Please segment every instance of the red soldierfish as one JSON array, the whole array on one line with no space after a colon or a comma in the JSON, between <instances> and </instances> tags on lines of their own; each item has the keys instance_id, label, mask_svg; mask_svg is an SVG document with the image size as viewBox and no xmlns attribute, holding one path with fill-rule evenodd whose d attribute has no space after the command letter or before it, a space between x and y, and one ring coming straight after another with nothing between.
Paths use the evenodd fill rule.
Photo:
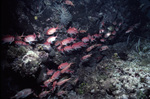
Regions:
<instances>
[{"instance_id":1,"label":"red soldierfish","mask_svg":"<svg viewBox=\"0 0 150 99\"><path fill-rule=\"evenodd\" d=\"M51 35L55 33L57 31L58 27L58 25L56 28L52 28L48 29L47 34L46 32L47 35Z\"/></svg>"},{"instance_id":2,"label":"red soldierfish","mask_svg":"<svg viewBox=\"0 0 150 99\"><path fill-rule=\"evenodd\" d=\"M95 48L95 44L93 45L92 45L85 50L88 52Z\"/></svg>"},{"instance_id":3,"label":"red soldierfish","mask_svg":"<svg viewBox=\"0 0 150 99\"><path fill-rule=\"evenodd\" d=\"M29 43L29 44L33 42L34 41L36 41L36 37L35 32L33 35L29 35L24 38L24 41Z\"/></svg>"},{"instance_id":4,"label":"red soldierfish","mask_svg":"<svg viewBox=\"0 0 150 99\"><path fill-rule=\"evenodd\" d=\"M92 54L89 54L84 56L80 59L83 60L85 60L89 58L89 56L90 58Z\"/></svg>"},{"instance_id":5,"label":"red soldierfish","mask_svg":"<svg viewBox=\"0 0 150 99\"><path fill-rule=\"evenodd\" d=\"M8 36L5 36L2 38L3 44L6 43L10 43L10 44L14 41L15 37L10 35L6 35Z\"/></svg>"},{"instance_id":6,"label":"red soldierfish","mask_svg":"<svg viewBox=\"0 0 150 99\"><path fill-rule=\"evenodd\" d=\"M51 79L47 79L49 80L44 81L44 86L42 84L42 87L49 87L47 86L52 82Z\"/></svg>"},{"instance_id":7,"label":"red soldierfish","mask_svg":"<svg viewBox=\"0 0 150 99\"><path fill-rule=\"evenodd\" d=\"M57 85L60 86L62 85L71 79L72 78L67 78L69 79L65 79L58 82Z\"/></svg>"},{"instance_id":8,"label":"red soldierfish","mask_svg":"<svg viewBox=\"0 0 150 99\"><path fill-rule=\"evenodd\" d=\"M78 32L83 33L87 32L87 30L81 30Z\"/></svg>"},{"instance_id":9,"label":"red soldierfish","mask_svg":"<svg viewBox=\"0 0 150 99\"><path fill-rule=\"evenodd\" d=\"M82 43L83 41L85 43L90 41L89 37L83 37L82 39Z\"/></svg>"},{"instance_id":10,"label":"red soldierfish","mask_svg":"<svg viewBox=\"0 0 150 99\"><path fill-rule=\"evenodd\" d=\"M102 46L100 50L101 51L107 50L108 48L108 46L104 45L106 46Z\"/></svg>"},{"instance_id":11,"label":"red soldierfish","mask_svg":"<svg viewBox=\"0 0 150 99\"><path fill-rule=\"evenodd\" d=\"M102 36L98 34L94 34L93 36L94 38L98 38Z\"/></svg>"},{"instance_id":12,"label":"red soldierfish","mask_svg":"<svg viewBox=\"0 0 150 99\"><path fill-rule=\"evenodd\" d=\"M21 39L25 36L23 36L24 32L21 36L16 36L15 39L21 41L19 40L23 40Z\"/></svg>"},{"instance_id":13,"label":"red soldierfish","mask_svg":"<svg viewBox=\"0 0 150 99\"><path fill-rule=\"evenodd\" d=\"M70 73L71 74L75 72L73 71L72 71L68 69L68 70L65 71L65 73Z\"/></svg>"},{"instance_id":14,"label":"red soldierfish","mask_svg":"<svg viewBox=\"0 0 150 99\"><path fill-rule=\"evenodd\" d=\"M26 45L30 45L22 41L15 41L15 44L19 46Z\"/></svg>"},{"instance_id":15,"label":"red soldierfish","mask_svg":"<svg viewBox=\"0 0 150 99\"><path fill-rule=\"evenodd\" d=\"M103 45L101 44L96 44L92 45L85 50L88 52L95 48L96 47Z\"/></svg>"},{"instance_id":16,"label":"red soldierfish","mask_svg":"<svg viewBox=\"0 0 150 99\"><path fill-rule=\"evenodd\" d=\"M47 38L47 42L51 44L52 43L55 41L56 41L57 36L49 36L51 37Z\"/></svg>"},{"instance_id":17,"label":"red soldierfish","mask_svg":"<svg viewBox=\"0 0 150 99\"><path fill-rule=\"evenodd\" d=\"M64 49L59 49L59 53L60 52L64 54Z\"/></svg>"},{"instance_id":18,"label":"red soldierfish","mask_svg":"<svg viewBox=\"0 0 150 99\"><path fill-rule=\"evenodd\" d=\"M71 2L73 1L67 0L65 0L64 3L65 4L73 6L75 5Z\"/></svg>"},{"instance_id":19,"label":"red soldierfish","mask_svg":"<svg viewBox=\"0 0 150 99\"><path fill-rule=\"evenodd\" d=\"M70 67L73 63L69 63L68 66L67 66L63 69L61 71L62 74L66 72Z\"/></svg>"},{"instance_id":20,"label":"red soldierfish","mask_svg":"<svg viewBox=\"0 0 150 99\"><path fill-rule=\"evenodd\" d=\"M101 42L105 42L106 40L107 39L102 39L104 38L100 39Z\"/></svg>"},{"instance_id":21,"label":"red soldierfish","mask_svg":"<svg viewBox=\"0 0 150 99\"><path fill-rule=\"evenodd\" d=\"M48 85L60 76L60 71L57 71L52 75L53 76L44 82L44 87L48 87Z\"/></svg>"},{"instance_id":22,"label":"red soldierfish","mask_svg":"<svg viewBox=\"0 0 150 99\"><path fill-rule=\"evenodd\" d=\"M72 46L73 49L80 49L82 47L86 47L87 43L81 42L76 42L78 43L74 43Z\"/></svg>"},{"instance_id":23,"label":"red soldierfish","mask_svg":"<svg viewBox=\"0 0 150 99\"><path fill-rule=\"evenodd\" d=\"M72 46L65 46L64 49L65 52L69 52L73 50Z\"/></svg>"},{"instance_id":24,"label":"red soldierfish","mask_svg":"<svg viewBox=\"0 0 150 99\"><path fill-rule=\"evenodd\" d=\"M105 34L104 37L104 38L108 38L111 34L111 32L109 32Z\"/></svg>"},{"instance_id":25,"label":"red soldierfish","mask_svg":"<svg viewBox=\"0 0 150 99\"><path fill-rule=\"evenodd\" d=\"M72 27L73 28L70 27L67 31L67 33L71 35L79 33L78 32L78 30L76 28Z\"/></svg>"},{"instance_id":26,"label":"red soldierfish","mask_svg":"<svg viewBox=\"0 0 150 99\"><path fill-rule=\"evenodd\" d=\"M105 30L104 29L100 29L99 32L100 33L104 33Z\"/></svg>"},{"instance_id":27,"label":"red soldierfish","mask_svg":"<svg viewBox=\"0 0 150 99\"><path fill-rule=\"evenodd\" d=\"M60 51L62 48L61 44L60 46L56 47L58 48L56 49Z\"/></svg>"},{"instance_id":28,"label":"red soldierfish","mask_svg":"<svg viewBox=\"0 0 150 99\"><path fill-rule=\"evenodd\" d=\"M58 96L62 96L63 94L67 94L67 91L64 91L62 90L58 92L57 95Z\"/></svg>"},{"instance_id":29,"label":"red soldierfish","mask_svg":"<svg viewBox=\"0 0 150 99\"><path fill-rule=\"evenodd\" d=\"M119 25L120 27L122 24L122 22L120 22Z\"/></svg>"},{"instance_id":30,"label":"red soldierfish","mask_svg":"<svg viewBox=\"0 0 150 99\"><path fill-rule=\"evenodd\" d=\"M50 94L50 91L49 91L44 91L39 94L39 98L41 99L47 96L49 92Z\"/></svg>"},{"instance_id":31,"label":"red soldierfish","mask_svg":"<svg viewBox=\"0 0 150 99\"><path fill-rule=\"evenodd\" d=\"M105 22L103 20L101 23L102 28L103 27L105 26Z\"/></svg>"},{"instance_id":32,"label":"red soldierfish","mask_svg":"<svg viewBox=\"0 0 150 99\"><path fill-rule=\"evenodd\" d=\"M54 82L55 79L59 79L57 78L59 77L61 72L59 70L57 71L52 75L51 80L52 78Z\"/></svg>"},{"instance_id":33,"label":"red soldierfish","mask_svg":"<svg viewBox=\"0 0 150 99\"><path fill-rule=\"evenodd\" d=\"M52 69L50 69L52 70L47 69L47 75L51 75L56 71Z\"/></svg>"},{"instance_id":34,"label":"red soldierfish","mask_svg":"<svg viewBox=\"0 0 150 99\"><path fill-rule=\"evenodd\" d=\"M73 38L72 37L64 39L61 43L62 45L66 45L72 42L75 42L73 41L77 38Z\"/></svg>"},{"instance_id":35,"label":"red soldierfish","mask_svg":"<svg viewBox=\"0 0 150 99\"><path fill-rule=\"evenodd\" d=\"M133 31L135 27L136 29L140 24L141 23L137 23L135 24L134 25L129 27L129 29L124 33L129 33Z\"/></svg>"},{"instance_id":36,"label":"red soldierfish","mask_svg":"<svg viewBox=\"0 0 150 99\"><path fill-rule=\"evenodd\" d=\"M74 43L72 46L72 48L76 50L81 48L81 44L79 43ZM82 41L82 43L83 43L83 42Z\"/></svg>"},{"instance_id":37,"label":"red soldierfish","mask_svg":"<svg viewBox=\"0 0 150 99\"><path fill-rule=\"evenodd\" d=\"M90 39L92 43L93 42L96 40L92 35Z\"/></svg>"},{"instance_id":38,"label":"red soldierfish","mask_svg":"<svg viewBox=\"0 0 150 99\"><path fill-rule=\"evenodd\" d=\"M78 77L74 79L73 82L75 84L79 81L79 77Z\"/></svg>"},{"instance_id":39,"label":"red soldierfish","mask_svg":"<svg viewBox=\"0 0 150 99\"><path fill-rule=\"evenodd\" d=\"M56 47L60 45L61 45L61 41L56 41L55 45Z\"/></svg>"},{"instance_id":40,"label":"red soldierfish","mask_svg":"<svg viewBox=\"0 0 150 99\"><path fill-rule=\"evenodd\" d=\"M117 25L117 22L115 21L111 24L116 25Z\"/></svg>"},{"instance_id":41,"label":"red soldierfish","mask_svg":"<svg viewBox=\"0 0 150 99\"><path fill-rule=\"evenodd\" d=\"M132 32L134 27L131 26L125 33L129 33Z\"/></svg>"},{"instance_id":42,"label":"red soldierfish","mask_svg":"<svg viewBox=\"0 0 150 99\"><path fill-rule=\"evenodd\" d=\"M70 64L67 62L64 63L60 64L58 67L58 69L63 69Z\"/></svg>"},{"instance_id":43,"label":"red soldierfish","mask_svg":"<svg viewBox=\"0 0 150 99\"><path fill-rule=\"evenodd\" d=\"M50 45L50 43L46 41L45 43L44 41L44 45Z\"/></svg>"},{"instance_id":44,"label":"red soldierfish","mask_svg":"<svg viewBox=\"0 0 150 99\"><path fill-rule=\"evenodd\" d=\"M50 90L53 91L54 91L56 87L57 83L57 81L54 81L52 87L54 87Z\"/></svg>"},{"instance_id":45,"label":"red soldierfish","mask_svg":"<svg viewBox=\"0 0 150 99\"><path fill-rule=\"evenodd\" d=\"M115 30L110 34L115 35L116 35L116 31Z\"/></svg>"},{"instance_id":46,"label":"red soldierfish","mask_svg":"<svg viewBox=\"0 0 150 99\"><path fill-rule=\"evenodd\" d=\"M26 89L24 89L18 92L15 96L11 97L11 99L16 98L17 99L21 98L25 98L31 94L33 93L32 89L28 88Z\"/></svg>"}]
</instances>

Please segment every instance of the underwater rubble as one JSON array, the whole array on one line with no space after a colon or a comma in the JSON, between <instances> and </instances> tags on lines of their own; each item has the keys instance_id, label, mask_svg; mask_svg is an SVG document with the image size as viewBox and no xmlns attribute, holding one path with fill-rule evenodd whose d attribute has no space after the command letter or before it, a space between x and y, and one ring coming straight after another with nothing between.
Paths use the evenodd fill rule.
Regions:
<instances>
[{"instance_id":1,"label":"underwater rubble","mask_svg":"<svg viewBox=\"0 0 150 99\"><path fill-rule=\"evenodd\" d=\"M149 99L150 83L150 68L149 70L150 62L150 50L148 37L140 36L144 33L149 33L149 31L147 19L139 9L140 3L135 0L132 1L128 0L109 0L105 1L101 0L83 0L79 1L71 0L42 0L36 1L32 0L30 1L16 0L11 4L16 7L12 9L13 14L11 16L12 20L9 25L10 29L6 29L6 34L2 35L1 42L2 51L1 52L1 61L2 79L5 80L1 83L4 85L2 95L4 99L10 98L40 99L72 99L70 98L79 99L142 99Z\"/></svg>"},{"instance_id":2,"label":"underwater rubble","mask_svg":"<svg viewBox=\"0 0 150 99\"><path fill-rule=\"evenodd\" d=\"M145 52L141 51L142 55L141 53L139 57L139 53L134 50L137 45L137 43L135 43L131 50L127 48L126 43L119 43L113 45L111 50L111 54L109 53L108 57L103 59L97 66L91 67L81 68L83 69L78 70L79 74L83 81L76 90L77 90L77 93L70 94L73 92L70 92L69 96L68 94L68 99L75 97L78 97L75 99L94 99L99 97L102 99L149 99L150 95L150 81L149 83L150 75L150 70L149 66L150 66L149 60L150 56L149 50ZM123 51L122 52L127 54L128 59L126 60L121 59L116 53L121 53L121 50ZM143 48L145 47L149 49L149 44L150 43L141 43L144 44ZM118 49L117 47L123 47L127 49L128 49L128 50ZM142 56L146 56L141 59L141 55ZM78 93L79 95L76 94Z\"/></svg>"}]
</instances>

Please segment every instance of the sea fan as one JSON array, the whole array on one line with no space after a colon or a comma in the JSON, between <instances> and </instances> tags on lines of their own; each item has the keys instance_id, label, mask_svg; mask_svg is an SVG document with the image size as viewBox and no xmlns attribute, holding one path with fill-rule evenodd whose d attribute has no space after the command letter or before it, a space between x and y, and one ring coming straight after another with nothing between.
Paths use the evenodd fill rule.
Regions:
<instances>
[{"instance_id":1,"label":"sea fan","mask_svg":"<svg viewBox=\"0 0 150 99\"><path fill-rule=\"evenodd\" d=\"M61 10L60 20L61 24L65 25L69 23L72 19L72 15L71 14L67 9L63 7Z\"/></svg>"},{"instance_id":2,"label":"sea fan","mask_svg":"<svg viewBox=\"0 0 150 99\"><path fill-rule=\"evenodd\" d=\"M59 12L60 18L60 23L64 25L66 25L72 20L72 16L70 12L69 13L68 9L61 5L55 5L56 10Z\"/></svg>"}]
</instances>

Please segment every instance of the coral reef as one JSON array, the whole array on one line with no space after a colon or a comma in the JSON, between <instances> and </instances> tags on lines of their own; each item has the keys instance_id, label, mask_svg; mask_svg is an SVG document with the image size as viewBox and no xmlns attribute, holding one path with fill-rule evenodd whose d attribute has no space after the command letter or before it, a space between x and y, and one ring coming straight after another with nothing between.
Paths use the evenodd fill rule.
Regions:
<instances>
[{"instance_id":1,"label":"coral reef","mask_svg":"<svg viewBox=\"0 0 150 99\"><path fill-rule=\"evenodd\" d=\"M37 1L33 0L27 1L20 1L16 0L15 2L11 2L6 12L10 14L12 19L10 23L6 22L7 26L5 33L10 35L4 35L2 38L2 48L7 50L2 50L2 72L4 80L2 84L6 85L2 88L6 91L6 95L9 90L10 95L6 96L5 93L3 97L9 98L12 96L17 97L20 93L24 93L19 97L26 97L32 99L41 98L39 99L51 98L57 99L61 98L68 99L72 98L79 99L95 99L99 98L104 99L126 99L149 98L150 82L149 65L150 67L150 48L149 40L145 40L144 36L141 37L142 33L146 33L149 29L149 25L147 17L140 11L140 3L135 0L113 0L81 0L77 1L73 0L41 0ZM16 95L11 92L19 91ZM142 27L146 25L146 29ZM18 80L14 81L18 76ZM12 11L8 10L12 8Z\"/></svg>"},{"instance_id":2,"label":"coral reef","mask_svg":"<svg viewBox=\"0 0 150 99\"><path fill-rule=\"evenodd\" d=\"M141 60L141 56L137 56L138 53L134 50L133 50L137 44L136 42L132 48L133 49L127 50L119 49L116 47L123 47L127 49L126 43L118 43L113 45L111 51L110 49L111 54L109 53L108 57L103 59L94 69L90 67L88 67L83 71L83 70L79 70L78 72L80 73L80 77L82 77L83 81L84 82L79 85L80 86L77 90L78 94L82 94L77 97L82 97L82 99L86 97L88 94L90 98L90 99L94 99L95 98L100 97L103 99L130 99L130 98L134 99L141 98L148 99L150 96L149 97L150 83L149 81L150 77L150 73L149 75L150 70L149 67L150 65L147 59L149 57L149 51L145 52L141 52L144 53L139 55L145 55L148 57L143 57ZM113 56L114 49L116 53L117 52L124 52L127 54L128 58L127 60L123 60L118 57L117 58ZM147 43L142 43L143 47L148 47L149 43L145 42ZM145 61L147 60L147 63L145 64L141 64L143 60L144 61ZM72 95L69 95L69 97L72 97Z\"/></svg>"},{"instance_id":3,"label":"coral reef","mask_svg":"<svg viewBox=\"0 0 150 99\"><path fill-rule=\"evenodd\" d=\"M7 61L8 63L11 59L12 61L11 65L10 63L10 68L11 68L15 71L19 72L22 76L32 76L34 77L36 72L37 72L40 67L40 66L42 62L47 60L48 56L48 55L49 54L44 51L40 51L32 50L34 49L30 46L17 46L19 47L10 46L7 52L8 59Z\"/></svg>"}]
</instances>

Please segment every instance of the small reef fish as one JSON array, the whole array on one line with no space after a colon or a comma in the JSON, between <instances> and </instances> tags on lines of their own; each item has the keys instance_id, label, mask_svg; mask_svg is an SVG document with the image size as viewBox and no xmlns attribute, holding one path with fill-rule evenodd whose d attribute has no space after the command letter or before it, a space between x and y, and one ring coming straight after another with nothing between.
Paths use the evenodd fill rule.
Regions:
<instances>
[{"instance_id":1,"label":"small reef fish","mask_svg":"<svg viewBox=\"0 0 150 99\"><path fill-rule=\"evenodd\" d=\"M62 40L61 44L64 45L66 45L70 43L75 42L73 41L77 39L75 38L70 37L68 38L67 38L63 40Z\"/></svg>"},{"instance_id":2,"label":"small reef fish","mask_svg":"<svg viewBox=\"0 0 150 99\"><path fill-rule=\"evenodd\" d=\"M51 79L55 80L56 78L57 80L61 73L59 70L57 71L52 75Z\"/></svg>"},{"instance_id":3,"label":"small reef fish","mask_svg":"<svg viewBox=\"0 0 150 99\"><path fill-rule=\"evenodd\" d=\"M84 56L80 59L82 60L86 60L92 56L92 54L89 54Z\"/></svg>"},{"instance_id":4,"label":"small reef fish","mask_svg":"<svg viewBox=\"0 0 150 99\"><path fill-rule=\"evenodd\" d=\"M70 67L72 64L73 63L69 63L68 66L67 66L63 69L61 71L62 74L66 72Z\"/></svg>"},{"instance_id":5,"label":"small reef fish","mask_svg":"<svg viewBox=\"0 0 150 99\"><path fill-rule=\"evenodd\" d=\"M34 92L31 90L33 89L27 88L25 89L24 89L18 92L15 96L11 97L11 99L16 98L17 99L21 98L25 98Z\"/></svg>"},{"instance_id":6,"label":"small reef fish","mask_svg":"<svg viewBox=\"0 0 150 99\"><path fill-rule=\"evenodd\" d=\"M9 43L10 44L14 41L15 37L10 35L7 35L2 38L3 44L5 43Z\"/></svg>"},{"instance_id":7,"label":"small reef fish","mask_svg":"<svg viewBox=\"0 0 150 99\"><path fill-rule=\"evenodd\" d=\"M105 34L104 37L104 38L108 38L111 34L111 32L109 32Z\"/></svg>"},{"instance_id":8,"label":"small reef fish","mask_svg":"<svg viewBox=\"0 0 150 99\"><path fill-rule=\"evenodd\" d=\"M64 91L62 90L58 92L57 95L57 96L61 96L68 93L66 92L68 91Z\"/></svg>"},{"instance_id":9,"label":"small reef fish","mask_svg":"<svg viewBox=\"0 0 150 99\"><path fill-rule=\"evenodd\" d=\"M19 46L26 45L30 45L22 41L15 41L15 44Z\"/></svg>"},{"instance_id":10,"label":"small reef fish","mask_svg":"<svg viewBox=\"0 0 150 99\"><path fill-rule=\"evenodd\" d=\"M85 50L88 52L89 52L94 49L94 48L102 45L103 44L95 44L93 45L92 45Z\"/></svg>"},{"instance_id":11,"label":"small reef fish","mask_svg":"<svg viewBox=\"0 0 150 99\"><path fill-rule=\"evenodd\" d=\"M24 38L24 41L29 43L29 44L33 42L34 41L36 41L36 34L34 33L33 35L29 35Z\"/></svg>"},{"instance_id":12,"label":"small reef fish","mask_svg":"<svg viewBox=\"0 0 150 99\"><path fill-rule=\"evenodd\" d=\"M116 25L117 25L117 22L115 21L111 24Z\"/></svg>"},{"instance_id":13,"label":"small reef fish","mask_svg":"<svg viewBox=\"0 0 150 99\"><path fill-rule=\"evenodd\" d=\"M98 34L94 34L93 37L95 38L99 38L103 35Z\"/></svg>"},{"instance_id":14,"label":"small reef fish","mask_svg":"<svg viewBox=\"0 0 150 99\"><path fill-rule=\"evenodd\" d=\"M51 91L44 91L40 93L38 97L41 99L47 96L50 92Z\"/></svg>"},{"instance_id":15,"label":"small reef fish","mask_svg":"<svg viewBox=\"0 0 150 99\"><path fill-rule=\"evenodd\" d=\"M47 75L51 75L56 71L52 69L50 71L47 67Z\"/></svg>"},{"instance_id":16,"label":"small reef fish","mask_svg":"<svg viewBox=\"0 0 150 99\"><path fill-rule=\"evenodd\" d=\"M116 35L116 31L115 30L110 34L115 35Z\"/></svg>"},{"instance_id":17,"label":"small reef fish","mask_svg":"<svg viewBox=\"0 0 150 99\"><path fill-rule=\"evenodd\" d=\"M56 50L61 51L61 48L63 50L61 45L56 48L58 49Z\"/></svg>"},{"instance_id":18,"label":"small reef fish","mask_svg":"<svg viewBox=\"0 0 150 99\"><path fill-rule=\"evenodd\" d=\"M78 77L74 79L73 82L75 84L79 81L79 77Z\"/></svg>"},{"instance_id":19,"label":"small reef fish","mask_svg":"<svg viewBox=\"0 0 150 99\"><path fill-rule=\"evenodd\" d=\"M62 85L71 79L72 78L70 78L62 80L57 83L57 86L61 86Z\"/></svg>"},{"instance_id":20,"label":"small reef fish","mask_svg":"<svg viewBox=\"0 0 150 99\"><path fill-rule=\"evenodd\" d=\"M50 45L52 43L50 43L46 41L47 42L42 43L45 45Z\"/></svg>"},{"instance_id":21,"label":"small reef fish","mask_svg":"<svg viewBox=\"0 0 150 99\"><path fill-rule=\"evenodd\" d=\"M71 35L79 33L77 29L73 27L72 28L70 27L67 31L67 33Z\"/></svg>"},{"instance_id":22,"label":"small reef fish","mask_svg":"<svg viewBox=\"0 0 150 99\"><path fill-rule=\"evenodd\" d=\"M92 42L96 41L96 40L92 35L90 41Z\"/></svg>"},{"instance_id":23,"label":"small reef fish","mask_svg":"<svg viewBox=\"0 0 150 99\"><path fill-rule=\"evenodd\" d=\"M56 89L57 81L54 81L52 86L53 88L51 90L52 92Z\"/></svg>"},{"instance_id":24,"label":"small reef fish","mask_svg":"<svg viewBox=\"0 0 150 99\"><path fill-rule=\"evenodd\" d=\"M88 32L85 30L81 30L78 32L83 33Z\"/></svg>"},{"instance_id":25,"label":"small reef fish","mask_svg":"<svg viewBox=\"0 0 150 99\"><path fill-rule=\"evenodd\" d=\"M48 85L56 79L58 79L58 78L60 75L61 74L59 70L57 71L53 74L51 78L50 78L44 82L44 87L48 87Z\"/></svg>"},{"instance_id":26,"label":"small reef fish","mask_svg":"<svg viewBox=\"0 0 150 99\"><path fill-rule=\"evenodd\" d=\"M70 64L67 62L64 63L60 64L58 67L58 69L63 69Z\"/></svg>"},{"instance_id":27,"label":"small reef fish","mask_svg":"<svg viewBox=\"0 0 150 99\"><path fill-rule=\"evenodd\" d=\"M65 46L64 49L65 52L69 52L73 50L72 46Z\"/></svg>"},{"instance_id":28,"label":"small reef fish","mask_svg":"<svg viewBox=\"0 0 150 99\"><path fill-rule=\"evenodd\" d=\"M72 48L76 50L81 48L82 47L86 47L87 45L87 43L81 42L76 42L78 43L74 43L72 46Z\"/></svg>"},{"instance_id":29,"label":"small reef fish","mask_svg":"<svg viewBox=\"0 0 150 99\"><path fill-rule=\"evenodd\" d=\"M52 28L48 29L47 34L46 32L47 35L51 35L55 33L57 31L58 27L58 25L56 28Z\"/></svg>"},{"instance_id":30,"label":"small reef fish","mask_svg":"<svg viewBox=\"0 0 150 99\"><path fill-rule=\"evenodd\" d=\"M61 41L56 41L55 45L56 47L60 45L61 45Z\"/></svg>"},{"instance_id":31,"label":"small reef fish","mask_svg":"<svg viewBox=\"0 0 150 99\"><path fill-rule=\"evenodd\" d=\"M104 29L100 29L99 32L100 33L104 33L105 30Z\"/></svg>"},{"instance_id":32,"label":"small reef fish","mask_svg":"<svg viewBox=\"0 0 150 99\"><path fill-rule=\"evenodd\" d=\"M126 31L125 32L125 33L129 33L133 31L133 27L131 27Z\"/></svg>"},{"instance_id":33,"label":"small reef fish","mask_svg":"<svg viewBox=\"0 0 150 99\"><path fill-rule=\"evenodd\" d=\"M50 44L54 42L55 41L56 41L57 36L50 36L49 39L48 37L46 41Z\"/></svg>"},{"instance_id":34,"label":"small reef fish","mask_svg":"<svg viewBox=\"0 0 150 99\"><path fill-rule=\"evenodd\" d=\"M133 31L135 27L136 29L140 24L141 23L138 23L134 24L134 25L129 27L127 31L125 31L125 33L129 33Z\"/></svg>"},{"instance_id":35,"label":"small reef fish","mask_svg":"<svg viewBox=\"0 0 150 99\"><path fill-rule=\"evenodd\" d=\"M65 0L64 3L65 4L73 6L75 5L71 2L73 1L67 0Z\"/></svg>"},{"instance_id":36,"label":"small reef fish","mask_svg":"<svg viewBox=\"0 0 150 99\"><path fill-rule=\"evenodd\" d=\"M24 37L23 33L24 34L23 32L21 36L16 36L15 39L19 41L22 40L23 36Z\"/></svg>"},{"instance_id":37,"label":"small reef fish","mask_svg":"<svg viewBox=\"0 0 150 99\"><path fill-rule=\"evenodd\" d=\"M67 70L64 72L69 74L70 72L70 74L74 73L74 71L67 69L69 70Z\"/></svg>"},{"instance_id":38,"label":"small reef fish","mask_svg":"<svg viewBox=\"0 0 150 99\"><path fill-rule=\"evenodd\" d=\"M89 37L83 37L82 40L82 42L86 43L90 41Z\"/></svg>"},{"instance_id":39,"label":"small reef fish","mask_svg":"<svg viewBox=\"0 0 150 99\"><path fill-rule=\"evenodd\" d=\"M102 39L104 38L100 39L100 42L105 42L106 40L107 39Z\"/></svg>"},{"instance_id":40,"label":"small reef fish","mask_svg":"<svg viewBox=\"0 0 150 99\"><path fill-rule=\"evenodd\" d=\"M105 45L101 47L100 50L101 51L107 50L109 47L106 45Z\"/></svg>"}]
</instances>

